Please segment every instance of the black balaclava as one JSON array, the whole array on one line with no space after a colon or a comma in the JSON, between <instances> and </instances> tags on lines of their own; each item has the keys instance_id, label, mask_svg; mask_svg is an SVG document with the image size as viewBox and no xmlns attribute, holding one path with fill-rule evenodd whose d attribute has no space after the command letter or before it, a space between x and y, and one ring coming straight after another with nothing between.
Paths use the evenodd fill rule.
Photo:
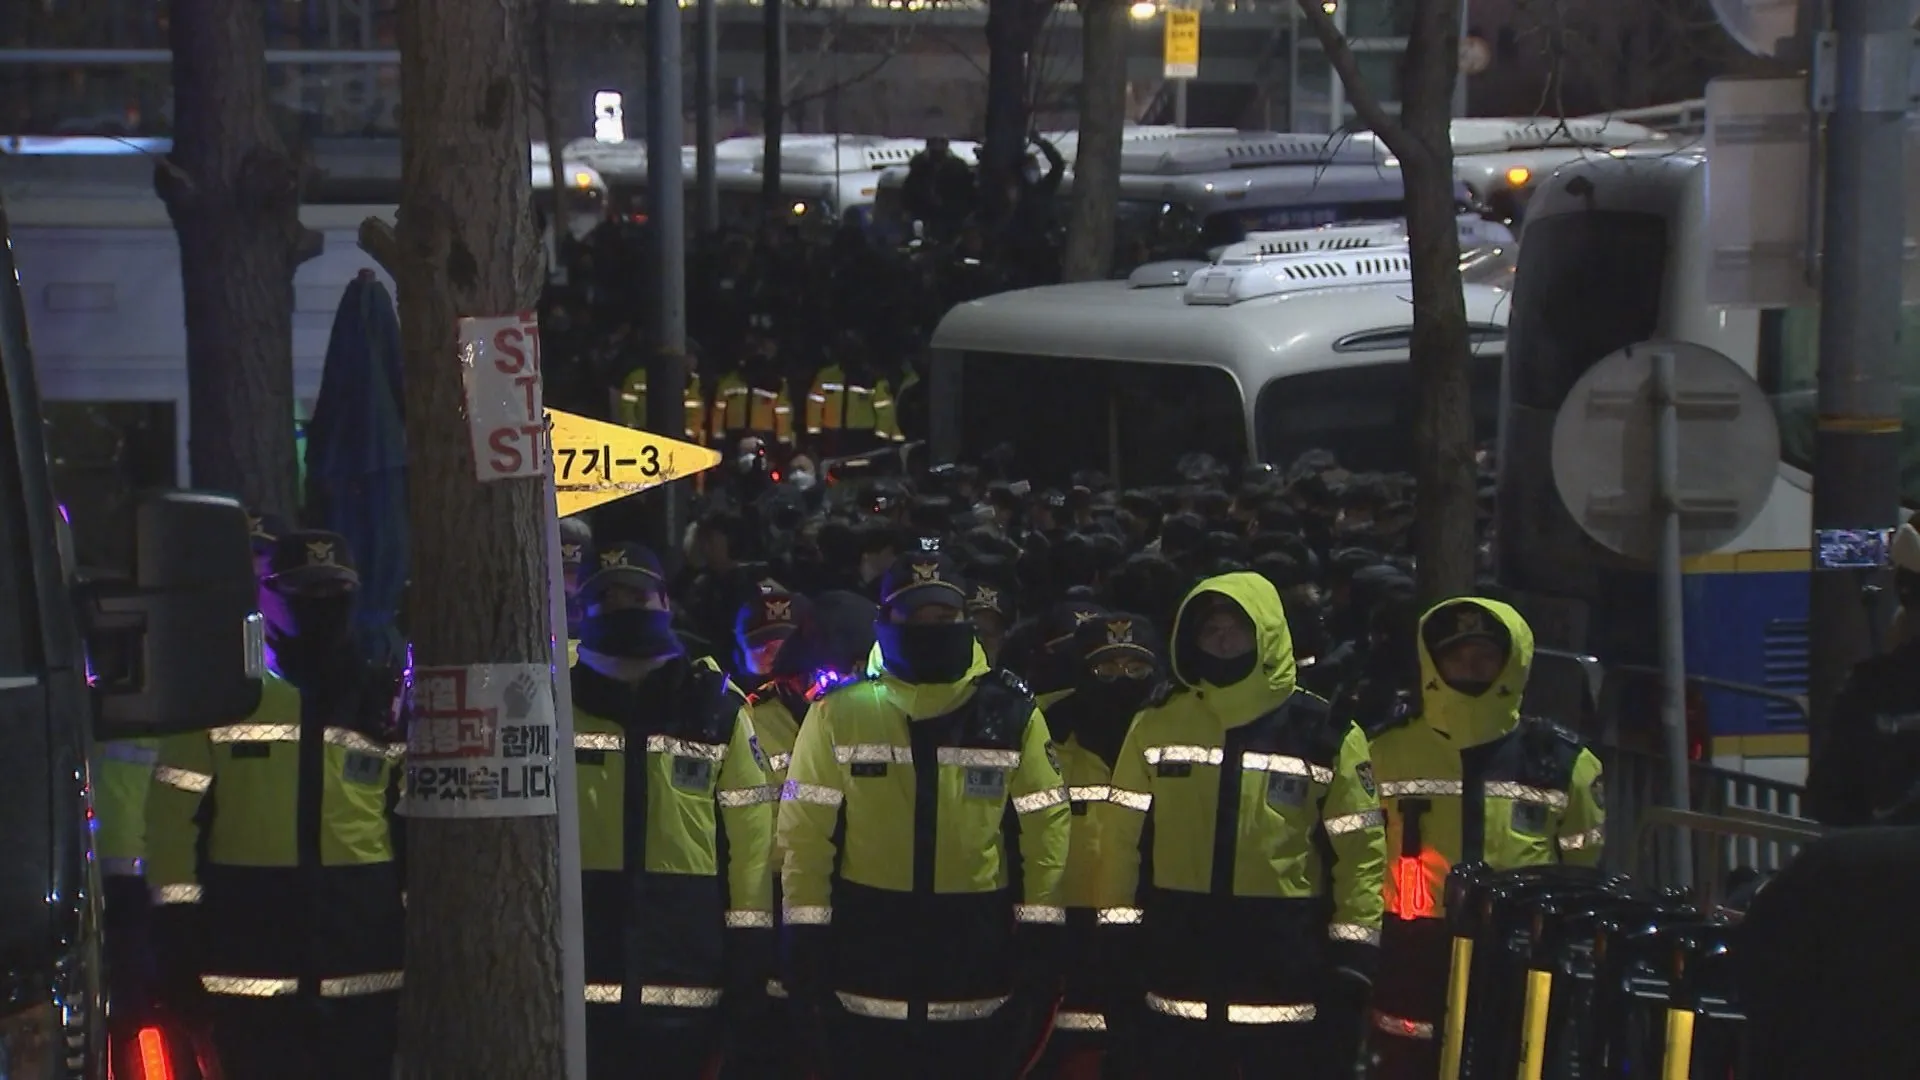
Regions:
<instances>
[{"instance_id":1,"label":"black balaclava","mask_svg":"<svg viewBox=\"0 0 1920 1080\"><path fill-rule=\"evenodd\" d=\"M652 659L680 654L682 646L672 627L674 613L663 603L659 608L637 607L608 610L590 604L581 622L579 647L602 655L630 659Z\"/></svg>"},{"instance_id":2,"label":"black balaclava","mask_svg":"<svg viewBox=\"0 0 1920 1080\"><path fill-rule=\"evenodd\" d=\"M260 591L261 610L265 620L267 644L272 651L279 673L298 687L324 677L343 655L349 655L355 595L351 590L322 595L264 587Z\"/></svg>"},{"instance_id":3,"label":"black balaclava","mask_svg":"<svg viewBox=\"0 0 1920 1080\"><path fill-rule=\"evenodd\" d=\"M1111 765L1116 761L1132 719L1142 709L1165 677L1161 638L1149 618L1124 612L1105 613L1078 626L1071 648L1077 661L1073 693L1049 707L1045 713L1056 744L1073 738ZM1104 679L1095 674L1096 665L1111 657L1143 660L1151 667L1145 677Z\"/></svg>"},{"instance_id":4,"label":"black balaclava","mask_svg":"<svg viewBox=\"0 0 1920 1080\"><path fill-rule=\"evenodd\" d=\"M1181 677L1190 684L1204 683L1221 688L1236 685L1253 674L1258 662L1258 643L1241 655L1229 658L1217 657L1199 647L1200 626L1219 606L1231 610L1250 623L1252 619L1239 604L1223 594L1208 592L1194 598L1178 620L1178 637L1174 645L1177 669Z\"/></svg>"},{"instance_id":5,"label":"black balaclava","mask_svg":"<svg viewBox=\"0 0 1920 1080\"><path fill-rule=\"evenodd\" d=\"M939 552L913 552L896 560L882 581L882 606L874 625L877 643L887 672L904 682L917 685L951 684L963 680L972 666L976 644L975 629L971 622L923 623L894 622L895 611L905 614L925 604L936 603L964 609L969 589L950 558Z\"/></svg>"}]
</instances>

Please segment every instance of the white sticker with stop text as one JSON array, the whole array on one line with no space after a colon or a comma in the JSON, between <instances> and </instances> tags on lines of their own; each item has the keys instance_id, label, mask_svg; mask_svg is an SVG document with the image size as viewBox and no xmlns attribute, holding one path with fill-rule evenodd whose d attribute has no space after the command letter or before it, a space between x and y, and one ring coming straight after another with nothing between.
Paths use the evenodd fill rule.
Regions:
<instances>
[{"instance_id":1,"label":"white sticker with stop text","mask_svg":"<svg viewBox=\"0 0 1920 1080\"><path fill-rule=\"evenodd\" d=\"M542 399L540 341L536 314L527 311L514 315L459 319L459 360L461 364L467 417L477 478L483 482L544 476L546 465L546 417Z\"/></svg>"}]
</instances>

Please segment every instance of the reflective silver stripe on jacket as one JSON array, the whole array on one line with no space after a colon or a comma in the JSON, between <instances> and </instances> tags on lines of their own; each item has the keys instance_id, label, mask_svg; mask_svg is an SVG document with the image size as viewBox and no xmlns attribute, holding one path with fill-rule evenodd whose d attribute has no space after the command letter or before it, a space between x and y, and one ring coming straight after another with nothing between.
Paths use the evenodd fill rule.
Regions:
<instances>
[{"instance_id":1,"label":"reflective silver stripe on jacket","mask_svg":"<svg viewBox=\"0 0 1920 1080\"><path fill-rule=\"evenodd\" d=\"M722 992L719 988L662 985L642 985L639 991L639 1002L645 1006L697 1009L706 1009L715 1007L721 1002Z\"/></svg>"},{"instance_id":2,"label":"reflective silver stripe on jacket","mask_svg":"<svg viewBox=\"0 0 1920 1080\"><path fill-rule=\"evenodd\" d=\"M1141 923L1144 917L1144 909L1133 907L1113 907L1098 909L1096 917L1097 925L1135 925Z\"/></svg>"},{"instance_id":3,"label":"reflective silver stripe on jacket","mask_svg":"<svg viewBox=\"0 0 1920 1080\"><path fill-rule=\"evenodd\" d=\"M913 760L912 747L878 743L835 745L833 749L836 762L841 765L864 764L911 764Z\"/></svg>"},{"instance_id":4,"label":"reflective silver stripe on jacket","mask_svg":"<svg viewBox=\"0 0 1920 1080\"><path fill-rule=\"evenodd\" d=\"M1397 1037L1418 1040L1432 1040L1435 1036L1435 1025L1430 1022L1417 1021L1391 1015L1375 1010L1373 1014L1374 1026L1383 1033Z\"/></svg>"},{"instance_id":5,"label":"reflective silver stripe on jacket","mask_svg":"<svg viewBox=\"0 0 1920 1080\"><path fill-rule=\"evenodd\" d=\"M1554 809L1564 809L1569 804L1566 793L1510 782L1489 782L1484 785L1484 796L1491 798L1503 798L1518 802L1541 805Z\"/></svg>"},{"instance_id":6,"label":"reflective silver stripe on jacket","mask_svg":"<svg viewBox=\"0 0 1920 1080\"><path fill-rule=\"evenodd\" d=\"M996 1013L1010 999L1004 996L994 998L958 1001L931 1001L926 1003L927 1019L933 1022L951 1022L983 1019ZM850 1014L874 1019L905 1020L909 1018L912 1005L907 1001L872 997L836 991L836 996Z\"/></svg>"},{"instance_id":7,"label":"reflective silver stripe on jacket","mask_svg":"<svg viewBox=\"0 0 1920 1080\"><path fill-rule=\"evenodd\" d=\"M1379 945L1381 940L1381 933L1380 929L1357 924L1333 923L1329 925L1328 936L1333 941Z\"/></svg>"},{"instance_id":8,"label":"reflective silver stripe on jacket","mask_svg":"<svg viewBox=\"0 0 1920 1080\"><path fill-rule=\"evenodd\" d=\"M1379 782L1379 798L1410 796L1459 796L1463 794L1463 783L1457 780L1414 779Z\"/></svg>"},{"instance_id":9,"label":"reflective silver stripe on jacket","mask_svg":"<svg viewBox=\"0 0 1920 1080\"><path fill-rule=\"evenodd\" d=\"M260 742L299 742L299 724L242 724L213 728L208 731L210 742L217 744Z\"/></svg>"},{"instance_id":10,"label":"reflective silver stripe on jacket","mask_svg":"<svg viewBox=\"0 0 1920 1080\"><path fill-rule=\"evenodd\" d=\"M806 803L831 807L839 807L844 800L844 794L839 790L822 785L808 784L793 780L788 780L780 788L780 799L784 801Z\"/></svg>"},{"instance_id":11,"label":"reflective silver stripe on jacket","mask_svg":"<svg viewBox=\"0 0 1920 1080\"><path fill-rule=\"evenodd\" d=\"M1063 787L1056 787L1015 797L1012 801L1015 811L1020 814L1027 814L1070 803L1069 791Z\"/></svg>"},{"instance_id":12,"label":"reflective silver stripe on jacket","mask_svg":"<svg viewBox=\"0 0 1920 1080\"><path fill-rule=\"evenodd\" d=\"M137 857L109 857L100 859L101 868L104 875L119 877L144 877L144 859Z\"/></svg>"},{"instance_id":13,"label":"reflective silver stripe on jacket","mask_svg":"<svg viewBox=\"0 0 1920 1080\"><path fill-rule=\"evenodd\" d=\"M1317 1010L1313 1004L1283 1005L1228 1004L1226 1018L1229 1023L1255 1025L1308 1022L1315 1018ZM1203 1021L1209 1019L1209 1007L1206 1002L1168 999L1149 992L1145 997L1148 1008L1161 1014L1179 1018Z\"/></svg>"},{"instance_id":14,"label":"reflective silver stripe on jacket","mask_svg":"<svg viewBox=\"0 0 1920 1080\"><path fill-rule=\"evenodd\" d=\"M101 755L104 759L125 763L146 766L151 766L157 763L160 754L157 748L126 741L112 741L103 744Z\"/></svg>"},{"instance_id":15,"label":"reflective silver stripe on jacket","mask_svg":"<svg viewBox=\"0 0 1920 1080\"><path fill-rule=\"evenodd\" d=\"M326 743L344 748L351 751L369 754L395 760L403 756L406 749L405 744L391 744L378 742L358 732L343 728L326 728L322 736Z\"/></svg>"},{"instance_id":16,"label":"reflective silver stripe on jacket","mask_svg":"<svg viewBox=\"0 0 1920 1080\"><path fill-rule=\"evenodd\" d=\"M723 790L717 794L717 804L723 808L738 808L779 801L779 789L771 785L758 785L746 788Z\"/></svg>"},{"instance_id":17,"label":"reflective silver stripe on jacket","mask_svg":"<svg viewBox=\"0 0 1920 1080\"><path fill-rule=\"evenodd\" d=\"M209 774L193 771L171 766L161 765L154 770L153 779L158 782L185 792L200 794L209 790L213 782L213 777Z\"/></svg>"},{"instance_id":18,"label":"reflective silver stripe on jacket","mask_svg":"<svg viewBox=\"0 0 1920 1080\"><path fill-rule=\"evenodd\" d=\"M1143 755L1148 765L1188 763L1218 766L1224 762L1224 750L1220 747L1208 747L1189 745L1169 745L1145 748Z\"/></svg>"},{"instance_id":19,"label":"reflective silver stripe on jacket","mask_svg":"<svg viewBox=\"0 0 1920 1080\"><path fill-rule=\"evenodd\" d=\"M730 928L772 928L774 924L773 914L768 911L742 910L728 910L725 915L725 925Z\"/></svg>"},{"instance_id":20,"label":"reflective silver stripe on jacket","mask_svg":"<svg viewBox=\"0 0 1920 1080\"><path fill-rule=\"evenodd\" d=\"M617 983L588 983L585 988L585 1001L589 1004L611 1005L620 1003L623 996L623 986Z\"/></svg>"},{"instance_id":21,"label":"reflective silver stripe on jacket","mask_svg":"<svg viewBox=\"0 0 1920 1080\"><path fill-rule=\"evenodd\" d=\"M624 752L625 740L623 735L616 733L598 733L576 732L573 737L573 745L576 750L607 752Z\"/></svg>"},{"instance_id":22,"label":"reflective silver stripe on jacket","mask_svg":"<svg viewBox=\"0 0 1920 1080\"><path fill-rule=\"evenodd\" d=\"M1114 804L1129 809L1144 812L1148 811L1152 804L1152 795L1148 793L1133 792L1116 786L1111 789L1109 801Z\"/></svg>"},{"instance_id":23,"label":"reflective silver stripe on jacket","mask_svg":"<svg viewBox=\"0 0 1920 1080\"><path fill-rule=\"evenodd\" d=\"M692 758L720 762L727 756L728 746L724 744L711 744L694 742L664 735L650 735L646 741L647 752L686 758Z\"/></svg>"},{"instance_id":24,"label":"reflective silver stripe on jacket","mask_svg":"<svg viewBox=\"0 0 1920 1080\"><path fill-rule=\"evenodd\" d=\"M1562 851L1572 851L1604 845L1605 827L1597 827L1584 832L1557 837L1557 844Z\"/></svg>"},{"instance_id":25,"label":"reflective silver stripe on jacket","mask_svg":"<svg viewBox=\"0 0 1920 1080\"><path fill-rule=\"evenodd\" d=\"M196 904L201 902L203 894L202 886L195 884L175 884L157 887L150 890L155 902L159 904Z\"/></svg>"},{"instance_id":26,"label":"reflective silver stripe on jacket","mask_svg":"<svg viewBox=\"0 0 1920 1080\"><path fill-rule=\"evenodd\" d=\"M1103 1032L1107 1029L1104 1015L1095 1012L1073 1011L1062 1010L1054 1016L1054 1030L1061 1031Z\"/></svg>"},{"instance_id":27,"label":"reflective silver stripe on jacket","mask_svg":"<svg viewBox=\"0 0 1920 1080\"><path fill-rule=\"evenodd\" d=\"M980 768L1018 769L1022 760L1022 752L1015 750L1004 750L956 747L940 747L937 751L938 764L943 765Z\"/></svg>"},{"instance_id":28,"label":"reflective silver stripe on jacket","mask_svg":"<svg viewBox=\"0 0 1920 1080\"><path fill-rule=\"evenodd\" d=\"M789 767L791 760L791 754L776 754L768 756L768 768L773 771L784 771Z\"/></svg>"},{"instance_id":29,"label":"reflective silver stripe on jacket","mask_svg":"<svg viewBox=\"0 0 1920 1080\"><path fill-rule=\"evenodd\" d=\"M297 995L300 981L296 978L269 978L211 975L203 975L200 980L206 993L225 996L266 997Z\"/></svg>"},{"instance_id":30,"label":"reflective silver stripe on jacket","mask_svg":"<svg viewBox=\"0 0 1920 1080\"><path fill-rule=\"evenodd\" d=\"M1334 778L1334 770L1326 766L1314 765L1298 757L1264 753L1249 752L1241 754L1242 771L1267 772L1309 777L1313 782L1325 785L1331 784Z\"/></svg>"},{"instance_id":31,"label":"reflective silver stripe on jacket","mask_svg":"<svg viewBox=\"0 0 1920 1080\"><path fill-rule=\"evenodd\" d=\"M1385 828L1385 816L1383 811L1375 809L1361 812L1337 816L1323 820L1322 827L1329 836L1335 836L1371 828Z\"/></svg>"},{"instance_id":32,"label":"reflective silver stripe on jacket","mask_svg":"<svg viewBox=\"0 0 1920 1080\"><path fill-rule=\"evenodd\" d=\"M1064 924L1066 921L1066 909L1060 906L1046 905L1020 904L1015 907L1016 921L1023 923Z\"/></svg>"},{"instance_id":33,"label":"reflective silver stripe on jacket","mask_svg":"<svg viewBox=\"0 0 1920 1080\"><path fill-rule=\"evenodd\" d=\"M319 992L322 997L331 998L353 997L398 991L403 987L404 975L400 970L322 979L319 985Z\"/></svg>"},{"instance_id":34,"label":"reflective silver stripe on jacket","mask_svg":"<svg viewBox=\"0 0 1920 1080\"><path fill-rule=\"evenodd\" d=\"M1109 801L1114 790L1111 785L1070 786L1068 790L1070 800L1075 803L1100 802Z\"/></svg>"},{"instance_id":35,"label":"reflective silver stripe on jacket","mask_svg":"<svg viewBox=\"0 0 1920 1080\"><path fill-rule=\"evenodd\" d=\"M812 906L784 906L782 914L783 921L789 925L830 925L832 918L832 907L824 905L814 905Z\"/></svg>"}]
</instances>

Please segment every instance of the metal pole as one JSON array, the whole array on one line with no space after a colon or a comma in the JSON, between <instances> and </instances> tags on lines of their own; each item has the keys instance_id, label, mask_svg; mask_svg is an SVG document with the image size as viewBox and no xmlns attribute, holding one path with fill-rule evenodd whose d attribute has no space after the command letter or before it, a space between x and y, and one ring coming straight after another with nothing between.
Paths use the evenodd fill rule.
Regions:
<instances>
[{"instance_id":1,"label":"metal pole","mask_svg":"<svg viewBox=\"0 0 1920 1080\"><path fill-rule=\"evenodd\" d=\"M585 986L583 912L576 762L573 752L573 720L570 670L566 663L568 634L554 470L549 459L546 482L548 497L546 521L553 691L555 706L555 783L559 848L558 852L562 961L564 1060L567 1080L586 1080Z\"/></svg>"},{"instance_id":2,"label":"metal pole","mask_svg":"<svg viewBox=\"0 0 1920 1080\"><path fill-rule=\"evenodd\" d=\"M1188 80L1184 78L1175 79L1174 120L1176 127L1183 128L1187 127L1188 99Z\"/></svg>"},{"instance_id":3,"label":"metal pole","mask_svg":"<svg viewBox=\"0 0 1920 1080\"><path fill-rule=\"evenodd\" d=\"M717 55L718 33L717 0L698 0L698 44L696 54L696 178L698 221L702 231L710 235L719 229L719 204L717 182L716 142L717 116Z\"/></svg>"},{"instance_id":4,"label":"metal pole","mask_svg":"<svg viewBox=\"0 0 1920 1080\"><path fill-rule=\"evenodd\" d=\"M1452 116L1457 117L1464 117L1468 115L1468 76L1464 68L1459 68L1456 61L1457 68L1452 100ZM1460 39L1463 44L1469 35L1471 0L1460 0Z\"/></svg>"},{"instance_id":5,"label":"metal pole","mask_svg":"<svg viewBox=\"0 0 1920 1080\"><path fill-rule=\"evenodd\" d=\"M1658 571L1659 644L1661 660L1661 716L1668 758L1670 805L1681 812L1690 809L1690 759L1688 754L1681 531L1679 496L1679 445L1675 361L1673 353L1665 350L1654 353L1651 403L1655 411L1655 446L1657 501L1661 524ZM1672 883L1682 888L1691 887L1693 866L1691 836L1686 829L1674 830Z\"/></svg>"},{"instance_id":6,"label":"metal pole","mask_svg":"<svg viewBox=\"0 0 1920 1080\"><path fill-rule=\"evenodd\" d=\"M1302 86L1300 75L1301 42L1300 37L1302 25L1299 7L1295 4L1288 7L1290 21L1289 38L1288 98L1287 109L1288 121L1286 131L1293 132L1302 132L1300 101Z\"/></svg>"},{"instance_id":7,"label":"metal pole","mask_svg":"<svg viewBox=\"0 0 1920 1080\"><path fill-rule=\"evenodd\" d=\"M784 84L785 25L783 0L764 0L763 17L763 128L762 189L763 221L770 223L778 221L775 208L781 203L781 155L785 115Z\"/></svg>"},{"instance_id":8,"label":"metal pole","mask_svg":"<svg viewBox=\"0 0 1920 1080\"><path fill-rule=\"evenodd\" d=\"M1820 534L1836 530L1886 529L1899 524L1901 416L1896 367L1901 351L1905 165L1904 141L1914 47L1908 0L1850 0L1833 4L1833 31L1816 39L1814 82L1834 88L1826 128L1823 255L1821 260L1817 430L1815 448L1813 515L1815 565L1810 596L1812 751L1817 757L1823 745L1832 702L1853 664L1869 655L1871 617L1861 601L1860 580L1851 570L1819 568Z\"/></svg>"},{"instance_id":9,"label":"metal pole","mask_svg":"<svg viewBox=\"0 0 1920 1080\"><path fill-rule=\"evenodd\" d=\"M1328 134L1338 133L1345 124L1346 101L1344 84L1329 59L1327 64L1328 72ZM1348 0L1339 0L1333 14L1333 20L1342 37L1346 36L1348 21L1347 14L1349 5Z\"/></svg>"},{"instance_id":10,"label":"metal pole","mask_svg":"<svg viewBox=\"0 0 1920 1080\"><path fill-rule=\"evenodd\" d=\"M653 236L654 350L647 372L647 425L650 430L677 439L684 439L686 372L685 341L685 196L682 151L683 134L680 6L677 0L648 0L646 11L648 47L647 139L649 222ZM665 484L655 491L648 538L663 560L670 560L680 547L685 499L679 485Z\"/></svg>"}]
</instances>

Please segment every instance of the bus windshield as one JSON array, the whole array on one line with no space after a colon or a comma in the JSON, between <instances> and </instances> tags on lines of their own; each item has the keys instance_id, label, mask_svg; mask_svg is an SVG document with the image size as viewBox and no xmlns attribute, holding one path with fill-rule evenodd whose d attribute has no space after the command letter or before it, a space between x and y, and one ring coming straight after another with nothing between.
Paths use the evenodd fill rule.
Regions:
<instances>
[{"instance_id":1,"label":"bus windshield","mask_svg":"<svg viewBox=\"0 0 1920 1080\"><path fill-rule=\"evenodd\" d=\"M1357 471L1411 472L1415 455L1413 434L1417 403L1410 364L1402 356L1377 362L1275 377L1261 389L1256 406L1256 429L1261 460L1283 468L1311 450L1330 450L1343 467ZM1497 348L1487 349L1481 343L1498 343L1497 328L1477 328L1472 393L1476 443L1488 442L1497 434L1501 357ZM1397 343L1404 349L1406 338Z\"/></svg>"},{"instance_id":2,"label":"bus windshield","mask_svg":"<svg viewBox=\"0 0 1920 1080\"><path fill-rule=\"evenodd\" d=\"M1791 466L1812 473L1817 412L1818 309L1812 308L1767 310L1762 314L1758 379L1772 401L1779 426L1782 461ZM1920 307L1907 307L1905 313L1897 371L1902 413L1901 483L1903 501L1910 505L1920 504Z\"/></svg>"}]
</instances>

